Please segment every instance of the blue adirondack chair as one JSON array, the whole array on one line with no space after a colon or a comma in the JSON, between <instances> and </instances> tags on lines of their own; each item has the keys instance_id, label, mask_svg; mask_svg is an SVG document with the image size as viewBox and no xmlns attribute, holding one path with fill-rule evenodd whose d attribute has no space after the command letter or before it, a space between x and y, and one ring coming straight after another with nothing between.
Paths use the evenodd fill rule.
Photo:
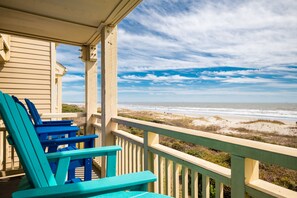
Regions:
<instances>
[{"instance_id":1,"label":"blue adirondack chair","mask_svg":"<svg viewBox=\"0 0 297 198\"><path fill-rule=\"evenodd\" d=\"M36 132L37 133L40 140L46 140L50 138L52 139L56 139L62 137L66 134L69 136L67 137L74 137L76 136L76 132L80 129L78 127L74 126L70 126L69 122L51 121L47 122L44 123L46 124L41 124L43 123L40 118L39 124L34 124ZM31 121L31 117L28 112L25 106L16 96L12 96L13 100L17 103L21 105L23 107L27 114ZM28 100L28 104L31 106L33 105L34 109L37 111L34 104L32 103ZM52 134L54 130L57 135ZM57 150L50 150L51 152L55 152ZM36 118L36 113L34 114ZM37 114L39 116L38 111ZM34 111L33 109L32 112ZM52 124L50 123L53 122ZM55 123L60 123L58 124ZM70 145L73 146L75 145ZM50 148L53 149L55 148Z\"/></svg>"},{"instance_id":2,"label":"blue adirondack chair","mask_svg":"<svg viewBox=\"0 0 297 198\"><path fill-rule=\"evenodd\" d=\"M47 153L66 151L77 150L75 143L80 142L84 143L84 148L94 148L94 139L98 137L97 135L90 135L78 138L76 138L76 132L80 129L75 126L67 126L69 125L63 126L51 125L35 125L35 130L45 152L47 148ZM75 168L84 166L84 180L86 181L91 180L92 174L92 160L90 159L76 160L71 161L68 172L68 181L75 181ZM25 106L16 96L12 96L13 100L21 106L25 111L30 121L31 121L30 116ZM50 163L51 168L54 173L57 167L55 163ZM68 146L58 150L58 146L68 144ZM72 138L65 140L65 135ZM51 140L56 139L56 142Z\"/></svg>"},{"instance_id":3,"label":"blue adirondack chair","mask_svg":"<svg viewBox=\"0 0 297 198\"><path fill-rule=\"evenodd\" d=\"M42 121L42 120L34 104L29 99L25 99L25 101L26 103L32 118L34 122L35 127L42 126L70 126L73 124L73 120L68 120L50 121ZM15 96L12 96L15 102L19 103L24 109L26 109L25 105ZM30 116L27 110L26 111L27 113L30 118Z\"/></svg>"},{"instance_id":4,"label":"blue adirondack chair","mask_svg":"<svg viewBox=\"0 0 297 198\"><path fill-rule=\"evenodd\" d=\"M4 94L0 91L0 113L9 134L7 138L10 144L14 146L26 173L26 178L22 182L22 190L13 193L12 197L19 197L23 198L28 197L92 197L107 193L126 190L147 190L147 183L156 181L155 175L148 171L116 176L116 152L122 149L118 146L114 146L84 149L65 152L60 152L45 154L39 141L33 126L28 117L24 109L18 104L14 102L10 95ZM65 184L68 167L71 160L94 157L97 156L106 156L107 160L107 167L106 178L90 181L69 184ZM49 162L56 162L58 166L55 176L50 169Z\"/></svg>"}]
</instances>

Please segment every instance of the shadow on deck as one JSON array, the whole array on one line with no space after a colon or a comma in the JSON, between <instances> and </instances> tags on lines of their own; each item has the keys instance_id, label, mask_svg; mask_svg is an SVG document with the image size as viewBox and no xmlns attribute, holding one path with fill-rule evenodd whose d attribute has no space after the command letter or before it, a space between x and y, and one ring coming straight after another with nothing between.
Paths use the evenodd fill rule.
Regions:
<instances>
[{"instance_id":1,"label":"shadow on deck","mask_svg":"<svg viewBox=\"0 0 297 198\"><path fill-rule=\"evenodd\" d=\"M10 198L12 193L18 190L18 186L22 176L16 176L18 177L13 177L2 179L0 179L0 198ZM84 168L82 167L76 169L76 177L78 177L82 179L84 178ZM100 174L100 172L97 168L93 166L92 175L92 179L98 179Z\"/></svg>"}]
</instances>

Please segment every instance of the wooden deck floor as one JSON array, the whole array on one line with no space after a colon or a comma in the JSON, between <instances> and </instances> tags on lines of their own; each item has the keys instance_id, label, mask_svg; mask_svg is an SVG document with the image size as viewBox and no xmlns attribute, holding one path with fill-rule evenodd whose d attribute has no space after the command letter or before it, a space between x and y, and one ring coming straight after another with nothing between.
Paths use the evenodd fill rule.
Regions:
<instances>
[{"instance_id":1,"label":"wooden deck floor","mask_svg":"<svg viewBox=\"0 0 297 198\"><path fill-rule=\"evenodd\" d=\"M18 190L18 185L22 177L20 176L17 177L12 177L4 179L0 179L0 198L10 198L12 193ZM76 169L76 177L83 179L84 175L84 171L83 167ZM100 174L99 170L97 168L93 167L92 175L92 179L98 179Z\"/></svg>"},{"instance_id":2,"label":"wooden deck floor","mask_svg":"<svg viewBox=\"0 0 297 198\"><path fill-rule=\"evenodd\" d=\"M4 179L0 180L0 197L3 198L10 198L12 193L13 192L17 191L18 183L19 183L21 179L20 175L19 177L16 177Z\"/></svg>"}]
</instances>

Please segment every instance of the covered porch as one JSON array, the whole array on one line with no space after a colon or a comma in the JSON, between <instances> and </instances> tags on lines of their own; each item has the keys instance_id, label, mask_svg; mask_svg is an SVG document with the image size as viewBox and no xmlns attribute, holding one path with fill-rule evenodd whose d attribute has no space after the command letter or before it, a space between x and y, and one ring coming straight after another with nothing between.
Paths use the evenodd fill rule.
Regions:
<instances>
[{"instance_id":1,"label":"covered porch","mask_svg":"<svg viewBox=\"0 0 297 198\"><path fill-rule=\"evenodd\" d=\"M117 24L142 1L136 0L96 1L15 1L0 1L0 32L55 42L81 46L81 58L85 64L85 113L42 114L43 118L47 119L84 117L85 122L80 124L81 132L77 135L94 134L100 135L94 146L119 145L124 149L117 154L117 175L145 170L150 170L158 177L158 181L150 186L150 191L177 197L210 197L211 193L218 197L224 197L224 186L231 187L231 197L244 197L248 195L254 197L297 197L297 193L287 189L259 179L259 161L280 166L288 169L297 170L297 149L263 143L193 130L159 124L118 116L117 100ZM227 168L160 144L160 136L164 136L196 145L200 145L212 149L227 152L231 157L231 169ZM0 149L3 155L1 170L3 179L13 176L22 175L22 169L14 150L9 146L5 138L7 134L5 128L0 128L0 134L4 147ZM98 65L97 45L100 41L101 45L101 113L97 113ZM143 130L143 137L139 137L125 131L117 129L119 124ZM93 163L95 168L100 170L101 177L105 177L105 158L94 158Z\"/></svg>"}]
</instances>

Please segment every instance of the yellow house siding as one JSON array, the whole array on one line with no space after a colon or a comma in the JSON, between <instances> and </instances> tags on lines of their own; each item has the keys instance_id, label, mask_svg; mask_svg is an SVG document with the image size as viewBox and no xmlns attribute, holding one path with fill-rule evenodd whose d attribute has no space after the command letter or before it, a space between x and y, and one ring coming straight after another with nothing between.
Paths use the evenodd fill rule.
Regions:
<instances>
[{"instance_id":1,"label":"yellow house siding","mask_svg":"<svg viewBox=\"0 0 297 198\"><path fill-rule=\"evenodd\" d=\"M21 99L28 98L33 101L36 105L40 113L51 112L51 77L52 71L51 62L52 64L51 55L51 43L49 42L37 40L15 36L11 36L11 49L10 60L4 64L0 65L0 90L6 93L15 95Z\"/></svg>"}]
</instances>

